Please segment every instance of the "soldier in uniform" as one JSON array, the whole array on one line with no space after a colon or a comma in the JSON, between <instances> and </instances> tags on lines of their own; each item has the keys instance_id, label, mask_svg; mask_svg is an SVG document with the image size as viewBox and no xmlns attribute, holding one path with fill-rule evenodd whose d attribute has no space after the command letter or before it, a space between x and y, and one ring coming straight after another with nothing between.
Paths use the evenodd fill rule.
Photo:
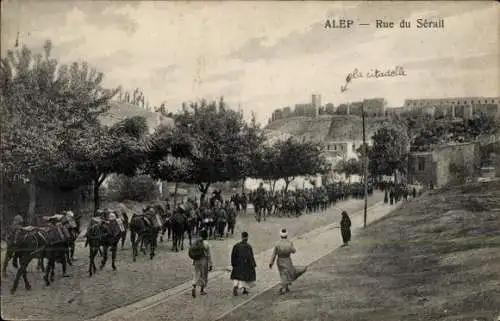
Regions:
<instances>
[{"instance_id":1,"label":"soldier in uniform","mask_svg":"<svg viewBox=\"0 0 500 321\"><path fill-rule=\"evenodd\" d=\"M226 226L227 220L227 215L226 210L222 207L220 202L217 199L215 202L215 206L214 210L216 226L216 235L221 238L225 237L224 236L224 231Z\"/></svg>"}]
</instances>

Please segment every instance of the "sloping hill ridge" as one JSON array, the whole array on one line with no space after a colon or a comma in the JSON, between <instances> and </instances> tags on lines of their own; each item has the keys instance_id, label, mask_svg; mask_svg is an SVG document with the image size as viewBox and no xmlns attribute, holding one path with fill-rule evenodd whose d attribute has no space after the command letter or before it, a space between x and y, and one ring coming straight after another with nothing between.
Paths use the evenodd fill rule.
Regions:
<instances>
[{"instance_id":1,"label":"sloping hill ridge","mask_svg":"<svg viewBox=\"0 0 500 321\"><path fill-rule=\"evenodd\" d=\"M328 134L328 138L338 140L362 140L363 131L362 130L362 121L361 117L345 116L337 116L332 118L330 125ZM366 130L366 138L369 139L373 136L378 129L384 127L393 127L394 125L389 118L366 118L365 124Z\"/></svg>"},{"instance_id":2,"label":"sloping hill ridge","mask_svg":"<svg viewBox=\"0 0 500 321\"><path fill-rule=\"evenodd\" d=\"M293 117L277 120L269 124L265 129L290 134L294 136L318 141L331 140L362 140L362 121L361 117L353 116L336 115L334 116L320 116L316 118L306 117ZM366 118L366 136L369 140L378 129L385 126L390 127L394 125L388 118Z\"/></svg>"},{"instance_id":3,"label":"sloping hill ridge","mask_svg":"<svg viewBox=\"0 0 500 321\"><path fill-rule=\"evenodd\" d=\"M171 126L173 125L174 121L172 118L161 116L156 112L151 111L131 104L121 102L111 101L110 104L110 109L100 117L101 122L103 125L110 126L124 119L139 116L144 117L146 120L150 131L154 130L160 123Z\"/></svg>"},{"instance_id":4,"label":"sloping hill ridge","mask_svg":"<svg viewBox=\"0 0 500 321\"><path fill-rule=\"evenodd\" d=\"M284 133L299 137L304 137L311 140L320 141L324 140L328 136L331 121L334 116L321 116L317 118L305 117L293 117L277 120L269 124L266 128L267 129Z\"/></svg>"}]
</instances>

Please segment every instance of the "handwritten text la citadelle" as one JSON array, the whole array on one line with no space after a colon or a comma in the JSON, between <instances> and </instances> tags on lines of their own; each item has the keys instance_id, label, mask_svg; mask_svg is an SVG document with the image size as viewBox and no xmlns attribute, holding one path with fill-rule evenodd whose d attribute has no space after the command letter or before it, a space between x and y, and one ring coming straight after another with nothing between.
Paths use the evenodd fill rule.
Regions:
<instances>
[{"instance_id":1,"label":"handwritten text la citadelle","mask_svg":"<svg viewBox=\"0 0 500 321\"><path fill-rule=\"evenodd\" d=\"M343 92L347 91L347 86L353 79L364 78L366 74L366 78L381 78L394 77L405 76L407 75L405 69L401 66L397 66L392 69L385 70L373 69L364 74L356 68L356 69L347 75L345 85L341 86L341 91Z\"/></svg>"}]
</instances>

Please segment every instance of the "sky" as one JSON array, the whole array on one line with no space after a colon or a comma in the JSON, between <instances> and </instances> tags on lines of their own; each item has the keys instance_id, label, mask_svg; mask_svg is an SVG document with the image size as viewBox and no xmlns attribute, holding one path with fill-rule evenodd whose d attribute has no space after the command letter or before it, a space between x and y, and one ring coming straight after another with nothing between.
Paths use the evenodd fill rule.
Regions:
<instances>
[{"instance_id":1,"label":"sky","mask_svg":"<svg viewBox=\"0 0 500 321\"><path fill-rule=\"evenodd\" d=\"M84 60L105 75L104 82L109 87L122 86L128 89L139 87L152 104L166 103L168 109L175 112L183 101L194 101L202 98L217 99L222 95L231 107L241 108L247 118L253 110L261 123L265 123L275 108L310 102L312 93L322 94L322 103L330 102L336 105L368 98L384 97L392 107L402 106L404 99L473 96L499 96L499 22L500 6L493 2L353 2L222 2L56 1L19 1L2 1L1 53L14 47L18 30L20 43L41 51L44 40L51 39L54 45L54 56L64 63ZM364 78L352 80L347 92L341 93L340 86L344 84L346 76L356 68L364 74L372 69L386 70L402 65L407 76L374 79ZM417 18L444 19L444 29L417 29L414 22ZM397 27L401 19L410 20L413 25L408 29L375 29L375 19L395 22ZM356 25L349 29L324 29L326 19L353 19ZM358 26L367 22L370 26Z\"/></svg>"}]
</instances>

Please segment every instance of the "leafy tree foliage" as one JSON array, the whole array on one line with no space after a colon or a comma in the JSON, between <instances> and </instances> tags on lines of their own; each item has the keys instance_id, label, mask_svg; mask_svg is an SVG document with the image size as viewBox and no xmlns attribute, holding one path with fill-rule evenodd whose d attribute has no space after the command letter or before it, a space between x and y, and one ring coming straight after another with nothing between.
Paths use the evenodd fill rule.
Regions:
<instances>
[{"instance_id":1,"label":"leafy tree foliage","mask_svg":"<svg viewBox=\"0 0 500 321\"><path fill-rule=\"evenodd\" d=\"M229 109L222 99L218 102L212 102L208 103L204 100L188 105L184 104L182 111L174 116L175 124L173 129L161 129L154 135L147 172L155 178L198 185L201 194L201 199L204 199L209 187L212 183L244 179L249 172L250 166L263 139L260 129L254 120L248 124L244 121L242 113Z\"/></svg>"},{"instance_id":2,"label":"leafy tree foliage","mask_svg":"<svg viewBox=\"0 0 500 321\"><path fill-rule=\"evenodd\" d=\"M149 175L138 175L131 177L120 175L109 181L108 189L109 195L112 199L118 201L131 200L141 202L154 200L158 196L159 192L154 180Z\"/></svg>"},{"instance_id":3,"label":"leafy tree foliage","mask_svg":"<svg viewBox=\"0 0 500 321\"><path fill-rule=\"evenodd\" d=\"M2 113L2 142L4 151L1 163L4 177L13 179L17 177L27 177L30 183L30 190L34 193L34 186L44 184L66 189L70 189L93 182L95 206L99 207L99 187L109 173L124 173L133 176L137 167L145 158L147 153L142 142L147 126L145 119L139 117L123 120L110 128L101 126L98 117L109 109L109 102L119 89L108 90L102 87L103 74L89 68L86 63L60 64L51 55L52 44L48 40L45 45L43 54L35 54L25 46L19 50L9 51L1 63L0 81L2 81L1 93ZM36 198L34 194L30 198L29 217L33 214Z\"/></svg>"},{"instance_id":4,"label":"leafy tree foliage","mask_svg":"<svg viewBox=\"0 0 500 321\"><path fill-rule=\"evenodd\" d=\"M2 151L1 167L3 178L11 180L22 178L29 182L30 202L28 213L28 220L34 213L36 197L35 186L38 180L47 183L59 183L70 188L85 181L79 174L74 172L74 164L66 157L65 148L68 142L84 133L87 127L98 124L97 117L109 108L108 102L118 90L105 89L102 85L103 75L92 69L85 63L74 63L70 65L60 65L56 59L51 57L52 43L47 41L41 54L35 53L27 47L8 51L5 57L1 59L0 78L0 88Z\"/></svg>"},{"instance_id":5,"label":"leafy tree foliage","mask_svg":"<svg viewBox=\"0 0 500 321\"><path fill-rule=\"evenodd\" d=\"M6 57L1 60L0 79L2 84L0 93L2 108L2 133L3 153L2 162L4 173L26 174L56 164L60 161L59 152L68 135L67 129L81 129L84 124L95 123L99 115L108 109L107 103L117 91L104 89L101 84L103 75L89 68L86 63L66 65L59 65L56 59L51 58L52 43L48 40L45 45L43 54L35 54L25 46L21 49L8 51Z\"/></svg>"},{"instance_id":6,"label":"leafy tree foliage","mask_svg":"<svg viewBox=\"0 0 500 321\"><path fill-rule=\"evenodd\" d=\"M412 140L411 147L412 151L428 151L435 145L457 142L457 143L474 141L478 136L493 134L498 131L499 127L493 117L481 113L475 115L469 119L464 119L451 121L447 119L431 119L430 116L419 116L423 119L420 123L415 121L416 117L407 119L410 136Z\"/></svg>"},{"instance_id":7,"label":"leafy tree foliage","mask_svg":"<svg viewBox=\"0 0 500 321\"><path fill-rule=\"evenodd\" d=\"M307 176L326 173L329 169L329 165L323 153L322 147L319 143L308 141L300 141L291 137L284 141L278 141L271 146L262 147L260 159L254 163L254 172L252 176L266 180L274 180L283 179L285 182L285 190L287 190L290 183L298 176Z\"/></svg>"},{"instance_id":8,"label":"leafy tree foliage","mask_svg":"<svg viewBox=\"0 0 500 321\"><path fill-rule=\"evenodd\" d=\"M373 135L373 146L370 147L368 151L369 162L368 166L373 177L377 177L381 175L396 176L396 173L406 173L407 168L409 141L405 131L392 128L382 127Z\"/></svg>"},{"instance_id":9,"label":"leafy tree foliage","mask_svg":"<svg viewBox=\"0 0 500 321\"><path fill-rule=\"evenodd\" d=\"M99 188L109 174L114 173L124 174L130 176L135 175L139 166L146 161L148 152L145 147L145 136L149 130L146 121L143 117L132 117L134 118L125 119L108 128L100 125L88 126L86 131L81 133L79 137L68 142L65 149L67 156L75 166L78 172L92 181L94 189L94 201L95 211L100 205Z\"/></svg>"},{"instance_id":10,"label":"leafy tree foliage","mask_svg":"<svg viewBox=\"0 0 500 321\"><path fill-rule=\"evenodd\" d=\"M119 102L126 103L142 108L146 109L150 109L151 107L149 101L146 99L144 94L141 89L137 88L133 89L135 90L126 91L121 89L118 93L117 99Z\"/></svg>"},{"instance_id":11,"label":"leafy tree foliage","mask_svg":"<svg viewBox=\"0 0 500 321\"><path fill-rule=\"evenodd\" d=\"M337 164L336 169L339 173L344 173L349 180L352 175L363 175L363 165L361 161L357 159L353 158L350 159L346 161L342 161Z\"/></svg>"}]
</instances>

